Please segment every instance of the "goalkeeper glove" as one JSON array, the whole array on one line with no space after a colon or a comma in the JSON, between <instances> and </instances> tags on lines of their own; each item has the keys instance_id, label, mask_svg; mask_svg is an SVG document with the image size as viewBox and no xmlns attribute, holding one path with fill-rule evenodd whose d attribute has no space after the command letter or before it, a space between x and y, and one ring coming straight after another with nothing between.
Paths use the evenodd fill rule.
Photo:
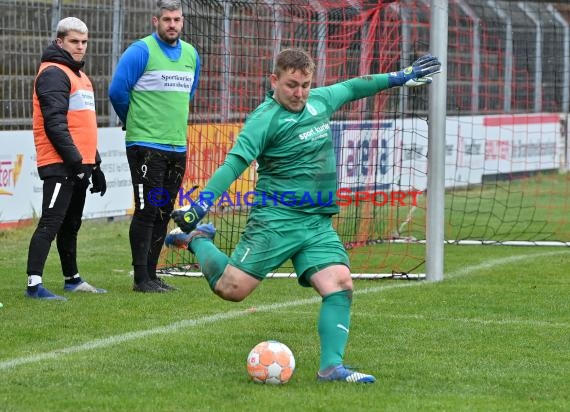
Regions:
<instances>
[{"instance_id":1,"label":"goalkeeper glove","mask_svg":"<svg viewBox=\"0 0 570 412\"><path fill-rule=\"evenodd\" d=\"M207 202L201 201L196 202L192 202L192 204L183 208L175 210L171 213L171 216L174 221L183 232L188 233L195 229L198 224L209 211L210 206Z\"/></svg>"},{"instance_id":2,"label":"goalkeeper glove","mask_svg":"<svg viewBox=\"0 0 570 412\"><path fill-rule=\"evenodd\" d=\"M91 193L100 193L100 196L103 196L106 192L107 187L106 180L105 176L100 166L98 165L93 168L91 178L92 186L90 190Z\"/></svg>"},{"instance_id":3,"label":"goalkeeper glove","mask_svg":"<svg viewBox=\"0 0 570 412\"><path fill-rule=\"evenodd\" d=\"M391 72L388 77L389 83L389 87L395 87L402 86L413 87L431 83L432 81L431 76L440 72L441 72L441 64L437 57L428 54L421 57L411 64L413 65L396 72Z\"/></svg>"}]
</instances>

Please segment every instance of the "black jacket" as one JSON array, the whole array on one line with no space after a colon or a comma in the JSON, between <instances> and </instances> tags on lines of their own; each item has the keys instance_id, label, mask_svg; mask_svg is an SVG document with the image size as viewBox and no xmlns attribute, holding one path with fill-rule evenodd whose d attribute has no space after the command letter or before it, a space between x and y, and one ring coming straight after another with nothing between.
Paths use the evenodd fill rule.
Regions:
<instances>
[{"instance_id":1,"label":"black jacket","mask_svg":"<svg viewBox=\"0 0 570 412\"><path fill-rule=\"evenodd\" d=\"M58 163L43 166L38 168L38 172L41 179L53 176L73 176L82 172L90 175L93 165L81 165L82 158L72 139L67 126L67 117L71 87L71 83L67 75L59 68L54 65L43 70L37 77L35 81L35 89L44 121L44 128L49 140L63 160L64 164ZM84 65L84 61L76 62L69 53L58 46L54 40L44 51L41 58L41 62L52 62L65 65L71 69L78 77ZM96 156L96 163L100 164L101 160L97 151Z\"/></svg>"}]
</instances>

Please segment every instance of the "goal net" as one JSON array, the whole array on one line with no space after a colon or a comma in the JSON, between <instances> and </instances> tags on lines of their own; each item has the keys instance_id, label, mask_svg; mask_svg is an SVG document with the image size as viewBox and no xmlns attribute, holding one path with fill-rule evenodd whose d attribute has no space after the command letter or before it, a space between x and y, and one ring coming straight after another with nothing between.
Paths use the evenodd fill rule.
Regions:
<instances>
[{"instance_id":1,"label":"goal net","mask_svg":"<svg viewBox=\"0 0 570 412\"><path fill-rule=\"evenodd\" d=\"M445 239L450 243L511 244L565 244L570 240L566 209L569 188L566 173L569 56L568 51L569 8L563 4L542 4L485 0L449 0L445 188L445 204L431 207L445 207ZM183 190L199 192L230 150L248 113L263 100L276 53L287 47L303 47L318 63L312 87L324 86L353 77L401 69L430 50L430 2L417 0L384 2L338 1L311 1L185 2L185 38L197 47L202 59L201 79L190 120L187 171ZM336 113L331 124L343 203L333 222L350 255L353 273L361 277L422 277L425 260L426 205L428 130L428 88L404 89L387 90L375 96L345 105ZM230 255L243 230L249 209L245 194L255 188L255 163L233 184L225 201L213 208L207 217L219 229L215 243ZM200 271L191 253L165 250L161 259L164 270L178 275ZM279 271L288 277L293 270L288 261Z\"/></svg>"},{"instance_id":2,"label":"goal net","mask_svg":"<svg viewBox=\"0 0 570 412\"><path fill-rule=\"evenodd\" d=\"M439 207L445 210L444 232L447 244L518 245L569 245L568 121L570 85L570 4L566 1L448 0L448 14L446 83L445 162L445 199ZM188 162L183 191L202 188L230 150L248 113L260 103L269 89L268 78L276 54L283 48L292 46L306 48L318 64L313 86L318 87L356 76L391 71L404 67L436 46L430 44L430 0L242 0L183 0L185 19L183 39L195 45L202 59L201 79L189 122ZM361 274L422 274L426 257L426 202L428 143L443 136L428 136L428 88L387 90L371 98L348 104L336 113L331 126L337 157L339 188L346 198L334 223L351 256L353 272ZM0 0L5 12L0 17L0 83L0 134L31 130L32 88L41 52L52 38L58 19L74 15L89 23L89 48L85 69L94 84L99 127L118 125L106 93L117 61L128 45L152 31L148 12L156 6L155 0L87 0L21 1L16 12L13 0ZM231 253L242 232L249 206L235 201L256 186L255 163L231 188L231 200L213 210L208 217L218 228L217 244L225 253ZM0 155L0 196L6 200L14 193L17 170L35 160L6 147ZM160 266L182 273L198 270L191 254L164 250ZM109 182L125 182L126 199L131 195L125 158L106 171ZM280 271L289 275L293 269L284 266ZM5 219L7 207L2 206L1 220ZM103 169L114 161L104 158Z\"/></svg>"}]
</instances>

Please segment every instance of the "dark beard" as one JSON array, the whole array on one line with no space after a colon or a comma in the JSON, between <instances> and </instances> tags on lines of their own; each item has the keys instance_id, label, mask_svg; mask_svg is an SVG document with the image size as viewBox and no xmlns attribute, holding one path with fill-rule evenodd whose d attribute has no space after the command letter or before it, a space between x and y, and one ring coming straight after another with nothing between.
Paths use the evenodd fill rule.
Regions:
<instances>
[{"instance_id":1,"label":"dark beard","mask_svg":"<svg viewBox=\"0 0 570 412\"><path fill-rule=\"evenodd\" d=\"M168 39L170 38L165 38L161 33L157 32L158 37L164 42L172 46L176 44L180 38L180 34L179 34L172 40Z\"/></svg>"}]
</instances>

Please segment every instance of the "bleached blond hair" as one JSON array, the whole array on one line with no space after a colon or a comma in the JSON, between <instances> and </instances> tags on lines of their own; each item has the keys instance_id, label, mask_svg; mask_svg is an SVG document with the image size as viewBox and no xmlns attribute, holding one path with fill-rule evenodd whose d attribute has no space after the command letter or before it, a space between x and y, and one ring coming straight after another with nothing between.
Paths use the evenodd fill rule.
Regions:
<instances>
[{"instance_id":1,"label":"bleached blond hair","mask_svg":"<svg viewBox=\"0 0 570 412\"><path fill-rule=\"evenodd\" d=\"M57 26L56 33L57 38L63 38L68 35L69 31L75 31L84 34L88 34L88 29L85 23L81 20L75 17L68 17L59 21Z\"/></svg>"}]
</instances>

